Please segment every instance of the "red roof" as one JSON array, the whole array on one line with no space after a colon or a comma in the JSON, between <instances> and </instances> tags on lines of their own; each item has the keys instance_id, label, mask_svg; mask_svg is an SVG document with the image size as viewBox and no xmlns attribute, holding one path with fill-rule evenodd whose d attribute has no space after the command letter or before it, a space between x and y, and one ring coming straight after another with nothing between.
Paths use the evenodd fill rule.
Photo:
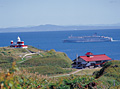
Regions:
<instances>
[{"instance_id":1,"label":"red roof","mask_svg":"<svg viewBox=\"0 0 120 89\"><path fill-rule=\"evenodd\" d=\"M92 54L94 53L88 52L84 55L94 55Z\"/></svg>"},{"instance_id":2,"label":"red roof","mask_svg":"<svg viewBox=\"0 0 120 89\"><path fill-rule=\"evenodd\" d=\"M99 54L101 55L94 55L89 57L85 56L81 56L79 57L88 62L91 61L96 61L109 60L113 60L104 54Z\"/></svg>"}]
</instances>

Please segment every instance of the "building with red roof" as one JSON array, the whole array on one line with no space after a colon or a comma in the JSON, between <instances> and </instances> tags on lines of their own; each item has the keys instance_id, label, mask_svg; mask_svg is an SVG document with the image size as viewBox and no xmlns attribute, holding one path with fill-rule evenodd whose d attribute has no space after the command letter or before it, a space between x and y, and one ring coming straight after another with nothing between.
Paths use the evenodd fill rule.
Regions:
<instances>
[{"instance_id":1,"label":"building with red roof","mask_svg":"<svg viewBox=\"0 0 120 89\"><path fill-rule=\"evenodd\" d=\"M94 66L93 67L101 66L106 62L113 59L111 59L111 58L104 54L95 55L93 54L94 53L88 52L84 55L86 56L79 56L74 60L73 61L72 67L75 68L82 68Z\"/></svg>"}]
</instances>

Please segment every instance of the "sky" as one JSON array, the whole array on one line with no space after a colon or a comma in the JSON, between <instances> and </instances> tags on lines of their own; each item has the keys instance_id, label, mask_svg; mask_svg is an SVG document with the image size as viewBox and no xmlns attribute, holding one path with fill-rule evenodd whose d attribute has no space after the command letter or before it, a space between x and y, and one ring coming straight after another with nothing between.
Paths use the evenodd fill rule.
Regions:
<instances>
[{"instance_id":1,"label":"sky","mask_svg":"<svg viewBox=\"0 0 120 89\"><path fill-rule=\"evenodd\" d=\"M120 0L0 0L0 28L15 27L34 26L49 24L58 25L87 25L106 24L120 24Z\"/></svg>"}]
</instances>

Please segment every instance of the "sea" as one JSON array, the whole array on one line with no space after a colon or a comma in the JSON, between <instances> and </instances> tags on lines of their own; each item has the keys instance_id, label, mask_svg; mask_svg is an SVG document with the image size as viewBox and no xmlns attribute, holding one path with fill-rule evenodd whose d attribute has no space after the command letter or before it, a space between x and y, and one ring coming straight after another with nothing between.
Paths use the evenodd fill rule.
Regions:
<instances>
[{"instance_id":1,"label":"sea","mask_svg":"<svg viewBox=\"0 0 120 89\"><path fill-rule=\"evenodd\" d=\"M0 47L10 46L10 41L13 40L15 42L17 42L17 39L18 35L21 39L21 40L25 42L25 45L30 45L35 47L39 49L46 50L54 49L58 52L62 52L66 53L68 57L72 60L74 60L76 57L76 55L80 56L84 56L87 52L92 52L94 54L105 54L114 60L120 60L120 29L109 29L105 30L79 30L61 31L50 31L32 32L22 32L4 33L0 33ZM84 43L86 42L78 43L64 43L63 40L69 38L67 37L71 35L74 36L90 36L94 34L95 33L97 33L97 35L104 36L112 37L113 39L113 41L111 42L90 42Z\"/></svg>"}]
</instances>

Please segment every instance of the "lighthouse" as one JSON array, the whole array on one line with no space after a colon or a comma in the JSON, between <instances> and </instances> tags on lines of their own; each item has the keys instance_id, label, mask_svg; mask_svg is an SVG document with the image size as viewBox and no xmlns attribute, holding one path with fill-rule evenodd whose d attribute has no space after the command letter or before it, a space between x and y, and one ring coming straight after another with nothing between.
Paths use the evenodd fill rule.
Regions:
<instances>
[{"instance_id":1,"label":"lighthouse","mask_svg":"<svg viewBox=\"0 0 120 89\"><path fill-rule=\"evenodd\" d=\"M28 45L24 45L24 41L21 41L20 37L18 36L17 40L17 44L12 42L14 41L12 40L11 39L11 43L10 47L19 48L28 48Z\"/></svg>"}]
</instances>

